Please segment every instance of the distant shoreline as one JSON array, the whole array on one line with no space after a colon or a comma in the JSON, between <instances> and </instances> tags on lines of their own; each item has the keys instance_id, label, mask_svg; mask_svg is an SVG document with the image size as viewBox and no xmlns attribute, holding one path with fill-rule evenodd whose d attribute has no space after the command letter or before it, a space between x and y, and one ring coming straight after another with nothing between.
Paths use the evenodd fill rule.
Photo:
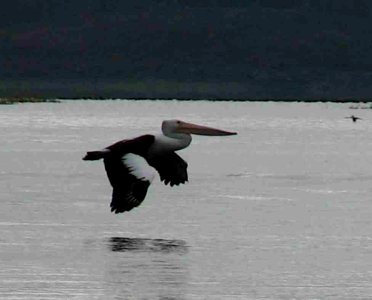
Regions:
<instances>
[{"instance_id":1,"label":"distant shoreline","mask_svg":"<svg viewBox=\"0 0 372 300\"><path fill-rule=\"evenodd\" d=\"M372 103L372 95L356 95L351 92L346 95L341 91L316 92L304 89L292 90L288 89L285 94L273 91L266 90L265 87L243 82L227 82L223 83L211 82L181 82L166 80L106 80L98 79L55 79L51 80L41 79L9 79L0 82L0 104L7 104L31 102L50 102L58 100L67 100L84 99L97 100L116 99L139 100L177 100L182 101L195 100L217 101L266 102L270 101L283 102L300 102L365 103Z\"/></svg>"},{"instance_id":2,"label":"distant shoreline","mask_svg":"<svg viewBox=\"0 0 372 300\"><path fill-rule=\"evenodd\" d=\"M51 102L56 103L60 102L59 100L55 99L32 98L24 97L13 97L9 98L5 97L6 98L0 98L0 105L8 105L20 103L40 103Z\"/></svg>"},{"instance_id":3,"label":"distant shoreline","mask_svg":"<svg viewBox=\"0 0 372 300\"><path fill-rule=\"evenodd\" d=\"M309 99L305 100L291 99L193 99L161 98L163 99L155 98L106 98L58 98L54 99L48 98L40 98L18 97L13 97L9 98L5 97L0 99L0 105L7 105L27 103L59 103L62 101L89 100L96 101L121 100L146 101L146 100L155 101L205 101L216 102L220 101L237 102L269 102L292 103L326 103L361 104L372 103L372 101L372 100L349 100L327 99ZM372 108L372 104L370 107L361 107L364 108ZM350 107L353 108L360 108L358 107Z\"/></svg>"}]
</instances>

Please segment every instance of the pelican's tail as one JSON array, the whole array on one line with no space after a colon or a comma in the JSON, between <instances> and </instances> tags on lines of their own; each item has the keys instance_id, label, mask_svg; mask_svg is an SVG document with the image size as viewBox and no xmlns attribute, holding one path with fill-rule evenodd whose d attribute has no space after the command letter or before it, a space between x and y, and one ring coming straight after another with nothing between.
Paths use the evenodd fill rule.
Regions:
<instances>
[{"instance_id":1,"label":"pelican's tail","mask_svg":"<svg viewBox=\"0 0 372 300\"><path fill-rule=\"evenodd\" d=\"M102 149L104 150L91 151L87 152L85 156L84 155L83 160L98 160L103 158L107 155L106 154L110 152L110 150L106 149Z\"/></svg>"}]
</instances>

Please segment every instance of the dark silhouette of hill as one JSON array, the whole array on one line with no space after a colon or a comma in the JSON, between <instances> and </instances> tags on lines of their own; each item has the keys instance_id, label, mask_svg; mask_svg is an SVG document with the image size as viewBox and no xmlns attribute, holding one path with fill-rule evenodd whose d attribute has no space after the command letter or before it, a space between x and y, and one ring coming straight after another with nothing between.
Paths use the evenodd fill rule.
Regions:
<instances>
[{"instance_id":1,"label":"dark silhouette of hill","mask_svg":"<svg viewBox=\"0 0 372 300\"><path fill-rule=\"evenodd\" d=\"M372 29L371 16L372 2L367 0L270 0L234 1L222 0L192 1L170 0L148 1L94 0L88 1L60 0L15 0L2 2L5 9L0 10L0 75L1 81L0 96L17 95L42 95L60 97L93 97L248 98L369 98L372 91Z\"/></svg>"}]
</instances>

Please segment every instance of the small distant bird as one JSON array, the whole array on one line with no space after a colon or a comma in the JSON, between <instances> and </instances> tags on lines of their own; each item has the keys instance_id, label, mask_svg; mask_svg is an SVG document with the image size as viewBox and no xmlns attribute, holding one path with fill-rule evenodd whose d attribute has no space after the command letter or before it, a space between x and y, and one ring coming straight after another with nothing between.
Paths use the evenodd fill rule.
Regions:
<instances>
[{"instance_id":1,"label":"small distant bird","mask_svg":"<svg viewBox=\"0 0 372 300\"><path fill-rule=\"evenodd\" d=\"M353 115L352 115L348 117L344 117L347 118L353 119L352 120L353 122L357 122L355 121L360 120L362 119Z\"/></svg>"},{"instance_id":2,"label":"small distant bird","mask_svg":"<svg viewBox=\"0 0 372 300\"><path fill-rule=\"evenodd\" d=\"M222 136L235 135L236 133L199 125L188 123L178 120L167 120L162 122L162 134L154 135L143 135L133 139L125 140L120 141L101 150L87 152L83 160L96 160L103 159L107 175L113 189L111 205L111 211L117 213L122 213L140 205L145 198L148 189L155 176L155 170L159 173L161 181L171 186L185 183L188 179L187 168L188 164L179 156L174 152L188 147L192 139L190 134L214 136Z\"/></svg>"}]
</instances>

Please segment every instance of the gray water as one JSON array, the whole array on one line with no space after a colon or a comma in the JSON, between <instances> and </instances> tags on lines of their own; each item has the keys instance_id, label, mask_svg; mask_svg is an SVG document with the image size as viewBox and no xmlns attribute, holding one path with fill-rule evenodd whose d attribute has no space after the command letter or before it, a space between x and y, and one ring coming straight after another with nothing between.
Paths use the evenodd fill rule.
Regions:
<instances>
[{"instance_id":1,"label":"gray water","mask_svg":"<svg viewBox=\"0 0 372 300\"><path fill-rule=\"evenodd\" d=\"M372 299L372 110L351 110L347 104L262 103L147 101L66 101L61 103L29 104L0 106L0 299L315 299ZM191 146L179 153L189 164L189 184L171 188L155 180L141 206L128 213L115 215L109 211L111 189L101 162L87 162L80 160L86 151L104 147L118 140L146 133L158 132L162 119L176 118L238 132L237 137L194 137ZM356 123L344 118L352 113L364 118Z\"/></svg>"}]
</instances>

